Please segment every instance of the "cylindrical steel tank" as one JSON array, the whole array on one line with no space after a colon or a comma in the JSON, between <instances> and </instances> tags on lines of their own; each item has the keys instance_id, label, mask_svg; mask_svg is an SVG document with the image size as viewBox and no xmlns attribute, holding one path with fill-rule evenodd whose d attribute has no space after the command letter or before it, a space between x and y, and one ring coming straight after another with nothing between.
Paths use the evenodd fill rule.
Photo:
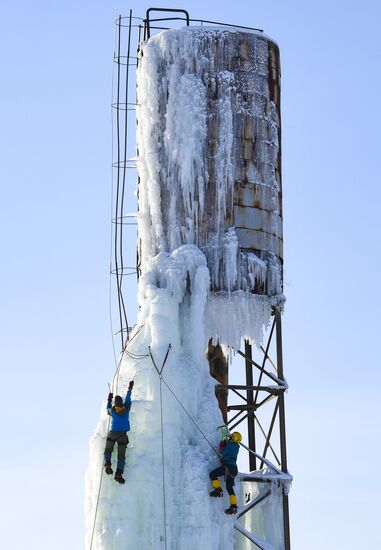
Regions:
<instances>
[{"instance_id":1,"label":"cylindrical steel tank","mask_svg":"<svg viewBox=\"0 0 381 550\"><path fill-rule=\"evenodd\" d=\"M280 122L280 67L278 46L262 33L243 30L209 27L187 28L162 32L141 45L138 73L138 162L140 175L161 191L141 199L147 201L152 235L151 245L153 252L170 251L182 244L196 244L204 251L211 274L211 291L239 290L271 296L283 294L282 274L283 256ZM155 168L149 155L154 155Z\"/></svg>"}]
</instances>

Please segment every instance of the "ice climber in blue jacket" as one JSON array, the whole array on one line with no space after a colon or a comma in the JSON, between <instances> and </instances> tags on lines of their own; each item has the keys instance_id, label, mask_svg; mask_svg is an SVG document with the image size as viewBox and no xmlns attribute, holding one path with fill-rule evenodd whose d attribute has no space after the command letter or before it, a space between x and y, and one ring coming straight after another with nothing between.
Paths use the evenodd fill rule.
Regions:
<instances>
[{"instance_id":1,"label":"ice climber in blue jacket","mask_svg":"<svg viewBox=\"0 0 381 550\"><path fill-rule=\"evenodd\" d=\"M113 470L111 466L111 456L116 442L118 446L117 467L114 478L119 483L124 484L125 480L122 475L124 471L126 450L129 441L127 433L130 429L129 415L131 404L131 393L134 385L134 381L130 381L127 393L124 402L122 396L116 395L114 399L114 404L112 406L113 394L109 393L106 406L107 412L112 418L111 423L111 429L108 433L106 443L104 454L104 464L106 474L112 474Z\"/></svg>"},{"instance_id":2,"label":"ice climber in blue jacket","mask_svg":"<svg viewBox=\"0 0 381 550\"><path fill-rule=\"evenodd\" d=\"M237 513L237 498L234 492L234 480L238 472L237 465L236 463L239 451L239 444L242 440L242 435L238 432L233 432L225 444L220 446L220 452L222 465L210 472L209 476L212 482L213 489L210 493L210 497L223 497L223 492L221 482L216 478L224 476L225 478L226 487L230 500L230 507L224 511L225 513L231 515Z\"/></svg>"}]
</instances>

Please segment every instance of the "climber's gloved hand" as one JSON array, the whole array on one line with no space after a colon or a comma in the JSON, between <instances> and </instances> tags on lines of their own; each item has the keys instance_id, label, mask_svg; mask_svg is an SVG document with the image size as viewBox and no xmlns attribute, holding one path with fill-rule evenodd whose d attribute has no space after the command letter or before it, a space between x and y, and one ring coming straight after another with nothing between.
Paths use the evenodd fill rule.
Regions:
<instances>
[{"instance_id":1,"label":"climber's gloved hand","mask_svg":"<svg viewBox=\"0 0 381 550\"><path fill-rule=\"evenodd\" d=\"M113 393L110 392L107 399L108 403L111 403L113 398Z\"/></svg>"},{"instance_id":2,"label":"climber's gloved hand","mask_svg":"<svg viewBox=\"0 0 381 550\"><path fill-rule=\"evenodd\" d=\"M130 381L128 388L129 392L130 391L132 390L134 385L134 381L132 381L134 380Z\"/></svg>"}]
</instances>

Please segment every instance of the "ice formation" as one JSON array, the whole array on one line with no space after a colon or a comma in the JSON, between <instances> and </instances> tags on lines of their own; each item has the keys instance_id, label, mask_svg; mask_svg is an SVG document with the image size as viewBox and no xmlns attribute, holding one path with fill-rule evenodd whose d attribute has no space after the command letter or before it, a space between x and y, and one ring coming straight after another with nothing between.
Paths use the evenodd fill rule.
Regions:
<instances>
[{"instance_id":1,"label":"ice formation","mask_svg":"<svg viewBox=\"0 0 381 550\"><path fill-rule=\"evenodd\" d=\"M162 251L171 251L183 244L197 244L205 254L211 277L211 290L253 291L280 298L282 291L280 235L282 230L278 160L278 115L274 102L268 98L268 44L254 34L216 28L190 28L167 31L151 38L142 48L137 78L138 116L137 134L139 155L138 162L140 180L139 193L139 233L144 235L140 243L140 258L143 271L145 261ZM246 221L257 232L259 252L247 251L252 246L244 244L248 233L244 228ZM242 54L244 61L240 60L235 49L243 48L243 44L252 51ZM252 206L258 202L267 206L259 210ZM243 244L239 249L237 232ZM237 181L242 187L238 194ZM233 220L241 226L234 228ZM255 143L254 155L250 152Z\"/></svg>"},{"instance_id":2,"label":"ice formation","mask_svg":"<svg viewBox=\"0 0 381 550\"><path fill-rule=\"evenodd\" d=\"M141 308L138 325L123 356L116 393L125 394L130 379L135 379L131 412L130 443L127 454L125 486L118 486L111 477L103 477L92 549L117 550L134 548L184 550L198 548L229 550L233 548L233 520L224 515L222 502L210 502L208 472L217 465L216 455L187 413L188 412L212 445L218 445L219 433L215 429L223 422L214 395L214 386L204 354L206 343L204 324L205 309L209 283L209 276L204 255L195 245L184 245L171 254L161 253L152 260L139 286ZM87 506L88 548L91 540L108 420L104 404L95 434L92 439L87 491ZM165 384L161 383L151 357L146 355L150 346L154 360L160 369L170 343L171 348L162 373ZM163 418L161 423L160 391L162 391ZM161 432L163 427L164 451L162 455Z\"/></svg>"},{"instance_id":3,"label":"ice formation","mask_svg":"<svg viewBox=\"0 0 381 550\"><path fill-rule=\"evenodd\" d=\"M218 445L219 435L217 427L223 423L214 392L215 381L210 375L205 350L210 337L227 347L239 348L243 337L259 345L271 314L271 305L282 302L280 265L276 255L270 253L263 257L239 249L236 228L227 226L224 219L232 208L234 177L232 73L226 70L215 74L213 52L216 36L226 36L227 30L182 29L158 34L142 46L137 78L139 111L137 132L139 183L139 203L138 220L140 275L138 286L139 310L137 324L122 355L112 391L124 395L130 380L135 379L131 412L131 429L125 470L126 484L120 487L110 475L101 477L105 439L110 422L103 402L99 423L90 444L90 467L87 475L86 516L87 527L86 548L93 550L159 549L172 550L232 550L234 546L234 520L223 513L227 500L216 502L210 500L208 472L219 464L213 447ZM278 200L273 158L277 149L277 129L267 121L274 140L263 154L263 174L255 173L254 165L248 168L248 178L266 178L263 184ZM214 112L219 121L212 162L205 154L208 137L207 103L209 87L219 90ZM266 283L269 296L251 293L255 286ZM214 189L213 204L205 203L211 184ZM162 364L170 346L167 361ZM156 368L163 369L161 378ZM217 215L210 216L211 207Z\"/></svg>"}]
</instances>

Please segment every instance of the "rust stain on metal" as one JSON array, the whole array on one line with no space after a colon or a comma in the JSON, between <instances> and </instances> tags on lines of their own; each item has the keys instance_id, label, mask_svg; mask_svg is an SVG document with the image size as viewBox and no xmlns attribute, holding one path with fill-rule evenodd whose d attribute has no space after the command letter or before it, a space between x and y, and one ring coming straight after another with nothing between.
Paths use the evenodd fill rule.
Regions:
<instances>
[{"instance_id":1,"label":"rust stain on metal","mask_svg":"<svg viewBox=\"0 0 381 550\"><path fill-rule=\"evenodd\" d=\"M210 239L234 226L241 251L241 268L247 271L247 254L252 252L258 256L259 261L268 262L271 255L276 255L281 266L283 259L281 146L280 77L279 48L265 36L242 31L216 34L205 39L208 55L214 61L208 70L203 72L202 65L195 64L193 70L205 86L207 126L206 146L203 155L205 179L205 195L203 199L204 211L198 213L195 243L202 248L211 245ZM232 148L221 171L221 151L217 148L224 147L225 120L222 119L221 100L226 101L228 96L231 108L231 121L233 133ZM225 217L221 220L221 205L216 205L219 189L225 185L231 189L227 195ZM161 189L161 205L164 213L170 202L169 191L163 178ZM186 219L183 202L177 205L180 219ZM231 161L234 186L230 188L231 174L227 175ZM166 236L172 232L173 228L165 227ZM199 199L196 185L193 201ZM230 91L226 95L226 86Z\"/></svg>"}]
</instances>

